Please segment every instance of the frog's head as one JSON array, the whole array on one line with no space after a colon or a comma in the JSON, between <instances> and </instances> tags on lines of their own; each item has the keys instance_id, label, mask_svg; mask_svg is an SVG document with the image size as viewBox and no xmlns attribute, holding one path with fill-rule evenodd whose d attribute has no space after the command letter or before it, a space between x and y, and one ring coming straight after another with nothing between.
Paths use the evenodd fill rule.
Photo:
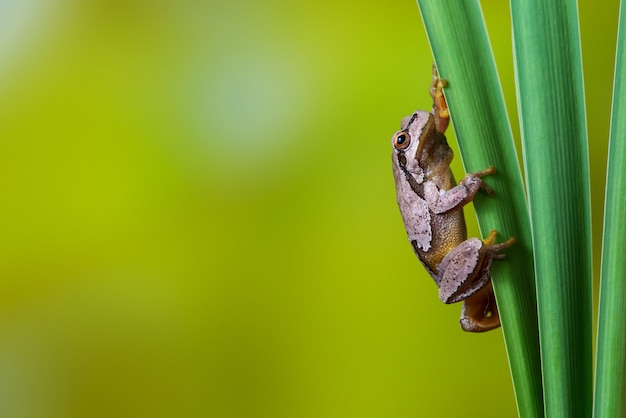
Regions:
<instances>
[{"instance_id":1,"label":"frog's head","mask_svg":"<svg viewBox=\"0 0 626 418\"><path fill-rule=\"evenodd\" d=\"M401 165L403 169L413 173L419 173L423 169L420 166L419 159L422 149L435 130L435 123L433 115L428 112L418 110L411 115L404 118L401 125L401 129L392 136L392 145L396 155L393 160Z\"/></svg>"}]
</instances>

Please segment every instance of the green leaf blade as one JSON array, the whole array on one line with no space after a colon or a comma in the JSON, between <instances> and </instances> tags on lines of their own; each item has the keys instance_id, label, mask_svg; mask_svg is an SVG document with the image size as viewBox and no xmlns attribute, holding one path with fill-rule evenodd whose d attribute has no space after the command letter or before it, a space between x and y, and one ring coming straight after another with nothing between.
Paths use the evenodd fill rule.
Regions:
<instances>
[{"instance_id":1,"label":"green leaf blade","mask_svg":"<svg viewBox=\"0 0 626 418\"><path fill-rule=\"evenodd\" d=\"M513 235L519 242L507 251L510 257L504 262L497 262L492 266L493 282L500 313L519 414L524 417L543 417L539 347L530 227L522 179L501 89L481 10L478 1L435 0L417 0L429 39L441 76L447 79L449 84L445 91L465 168L468 172L480 170L492 165L496 167L497 174L484 179L497 192L494 197L477 195L474 201L481 231L484 237L495 228L503 241Z\"/></svg>"},{"instance_id":2,"label":"green leaf blade","mask_svg":"<svg viewBox=\"0 0 626 418\"><path fill-rule=\"evenodd\" d=\"M622 1L620 7L620 13L615 70L615 74L608 159L602 258L598 329L596 381L594 400L594 417L599 418L619 417L626 415L626 345L626 258L623 251L626 235L626 81L624 77L626 67L626 2Z\"/></svg>"},{"instance_id":3,"label":"green leaf blade","mask_svg":"<svg viewBox=\"0 0 626 418\"><path fill-rule=\"evenodd\" d=\"M591 416L592 370L592 325L592 270L589 168L581 55L577 5L575 1L549 0L511 0L518 102L533 239L537 288L544 395L547 417L580 417Z\"/></svg>"}]
</instances>

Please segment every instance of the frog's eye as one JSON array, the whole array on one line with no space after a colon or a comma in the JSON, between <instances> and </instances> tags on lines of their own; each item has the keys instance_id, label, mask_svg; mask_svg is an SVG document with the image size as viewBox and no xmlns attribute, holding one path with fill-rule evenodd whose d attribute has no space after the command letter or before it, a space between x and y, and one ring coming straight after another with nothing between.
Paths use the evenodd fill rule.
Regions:
<instances>
[{"instance_id":1,"label":"frog's eye","mask_svg":"<svg viewBox=\"0 0 626 418\"><path fill-rule=\"evenodd\" d=\"M403 131L400 131L395 135L393 139L393 143L394 147L398 149L403 150L409 147L411 140L410 136L407 132Z\"/></svg>"}]
</instances>

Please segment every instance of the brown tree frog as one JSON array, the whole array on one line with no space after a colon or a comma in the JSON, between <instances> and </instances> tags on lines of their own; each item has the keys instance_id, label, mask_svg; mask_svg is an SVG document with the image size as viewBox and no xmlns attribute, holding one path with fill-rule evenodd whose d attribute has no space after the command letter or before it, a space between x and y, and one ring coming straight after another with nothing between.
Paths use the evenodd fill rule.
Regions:
<instances>
[{"instance_id":1,"label":"brown tree frog","mask_svg":"<svg viewBox=\"0 0 626 418\"><path fill-rule=\"evenodd\" d=\"M501 325L491 282L490 271L492 260L506 258L500 251L514 244L514 237L500 244L494 244L497 233L493 230L486 239L468 238L462 207L472 200L480 188L492 196L493 192L483 181L481 177L495 173L493 166L467 175L457 185L449 166L453 156L444 134L449 122L449 112L443 93L447 81L439 78L437 70L433 64L433 75L430 91L433 102L432 112L417 111L403 119L400 130L392 136L393 151L392 155L397 201L409 239L416 254L439 288L439 298L447 304L463 301L460 323L463 330L474 332L488 331Z\"/></svg>"}]
</instances>

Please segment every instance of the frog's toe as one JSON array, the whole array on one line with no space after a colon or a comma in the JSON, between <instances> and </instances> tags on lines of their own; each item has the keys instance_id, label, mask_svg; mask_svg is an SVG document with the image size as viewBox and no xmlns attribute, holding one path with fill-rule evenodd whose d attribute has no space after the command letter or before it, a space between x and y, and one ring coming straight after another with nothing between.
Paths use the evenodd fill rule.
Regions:
<instances>
[{"instance_id":1,"label":"frog's toe","mask_svg":"<svg viewBox=\"0 0 626 418\"><path fill-rule=\"evenodd\" d=\"M497 244L489 244L489 251L493 253L494 254L493 258L502 259L506 258L506 254L500 254L499 252L507 248L508 248L517 243L517 241L514 237L510 237L507 241Z\"/></svg>"}]
</instances>

